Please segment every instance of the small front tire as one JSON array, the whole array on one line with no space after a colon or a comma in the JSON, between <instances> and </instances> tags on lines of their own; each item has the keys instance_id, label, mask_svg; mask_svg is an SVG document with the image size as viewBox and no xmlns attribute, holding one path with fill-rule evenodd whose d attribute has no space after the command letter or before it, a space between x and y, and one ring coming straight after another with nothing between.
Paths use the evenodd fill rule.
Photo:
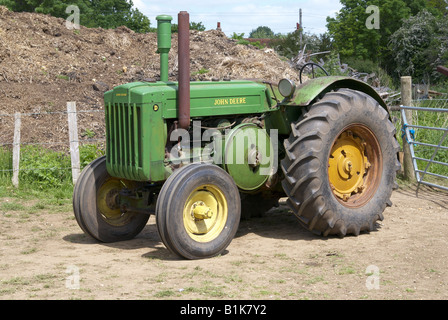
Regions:
<instances>
[{"instance_id":1,"label":"small front tire","mask_svg":"<svg viewBox=\"0 0 448 320\"><path fill-rule=\"evenodd\" d=\"M177 255L187 259L196 259L212 257L222 253L228 246L233 239L238 228L241 214L241 203L238 189L232 178L222 169L215 165L195 163L176 170L165 182L159 194L156 207L156 222L161 239L169 250Z\"/></svg>"}]
</instances>

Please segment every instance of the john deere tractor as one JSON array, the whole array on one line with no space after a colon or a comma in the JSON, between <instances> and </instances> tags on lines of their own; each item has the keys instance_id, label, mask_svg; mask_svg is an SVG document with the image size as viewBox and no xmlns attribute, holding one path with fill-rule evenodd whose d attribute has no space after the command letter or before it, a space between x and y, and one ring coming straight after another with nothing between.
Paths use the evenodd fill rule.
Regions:
<instances>
[{"instance_id":1,"label":"john deere tractor","mask_svg":"<svg viewBox=\"0 0 448 320\"><path fill-rule=\"evenodd\" d=\"M160 56L160 81L137 82L121 85L105 93L106 155L94 161L84 168L74 188L73 205L76 220L85 233L102 242L112 242L133 239L145 226L153 213L158 231L165 246L176 255L189 259L207 258L223 253L234 238L242 216L261 213L271 208L282 198L305 228L323 237L353 235L374 230L376 221L383 219L383 212L390 204L391 194L396 185L395 178L400 165L397 159L398 145L385 103L373 88L365 83L351 78L326 76L308 80L298 85L285 78L274 84L265 81L231 80L209 81L190 81L189 30L189 14L182 10L178 17L178 82L168 81L168 56L171 46L171 16L158 15L158 52Z\"/></svg>"}]
</instances>

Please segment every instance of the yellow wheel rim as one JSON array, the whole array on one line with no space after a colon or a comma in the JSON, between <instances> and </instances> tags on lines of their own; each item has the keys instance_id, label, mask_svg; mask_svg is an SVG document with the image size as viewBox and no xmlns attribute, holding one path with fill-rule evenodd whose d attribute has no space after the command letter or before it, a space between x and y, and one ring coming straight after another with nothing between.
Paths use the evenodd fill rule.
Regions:
<instances>
[{"instance_id":1,"label":"yellow wheel rim","mask_svg":"<svg viewBox=\"0 0 448 320\"><path fill-rule=\"evenodd\" d=\"M118 197L119 193L123 188L127 188L131 189L133 186L132 182L121 180L114 178L109 178L100 187L97 192L97 208L103 219L110 224L116 226L122 226L126 224L129 220L130 214L124 214L122 213L118 204Z\"/></svg>"},{"instance_id":2,"label":"yellow wheel rim","mask_svg":"<svg viewBox=\"0 0 448 320\"><path fill-rule=\"evenodd\" d=\"M331 189L339 201L348 206L359 206L366 202L373 194L379 182L379 169L382 165L381 154L378 142L372 132L366 127L362 125L352 125L341 132L331 148L330 155L328 162L328 175Z\"/></svg>"},{"instance_id":3,"label":"yellow wheel rim","mask_svg":"<svg viewBox=\"0 0 448 320\"><path fill-rule=\"evenodd\" d=\"M209 242L218 237L223 230L226 224L228 216L228 209L227 202L222 192L217 187L210 185L204 185L195 189L188 198L184 207L183 216L184 225L188 235L194 240L200 242Z\"/></svg>"}]
</instances>

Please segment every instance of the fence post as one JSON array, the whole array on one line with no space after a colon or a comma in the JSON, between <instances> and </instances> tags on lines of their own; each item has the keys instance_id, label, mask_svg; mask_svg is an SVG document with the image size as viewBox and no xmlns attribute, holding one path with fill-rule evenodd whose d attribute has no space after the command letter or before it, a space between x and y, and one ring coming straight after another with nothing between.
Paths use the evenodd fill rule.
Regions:
<instances>
[{"instance_id":1,"label":"fence post","mask_svg":"<svg viewBox=\"0 0 448 320\"><path fill-rule=\"evenodd\" d=\"M415 174L413 166L413 162L409 144L406 143L406 139L404 136L403 141L403 166L404 178L407 180L415 180ZM412 77L408 76L402 76L401 79L401 104L404 106L411 106L412 100ZM406 117L408 122L408 124L412 124L412 110L405 110ZM402 126L404 124L402 118Z\"/></svg>"},{"instance_id":2,"label":"fence post","mask_svg":"<svg viewBox=\"0 0 448 320\"><path fill-rule=\"evenodd\" d=\"M77 123L76 102L67 102L68 124L69 128L69 132L70 152L71 156L72 178L73 184L76 184L78 178L80 174L80 164L79 147L78 132Z\"/></svg>"},{"instance_id":3,"label":"fence post","mask_svg":"<svg viewBox=\"0 0 448 320\"><path fill-rule=\"evenodd\" d=\"M15 113L14 137L13 148L13 173L12 182L14 187L18 188L19 184L19 180L20 158L20 151L21 129L21 114L19 113Z\"/></svg>"}]
</instances>

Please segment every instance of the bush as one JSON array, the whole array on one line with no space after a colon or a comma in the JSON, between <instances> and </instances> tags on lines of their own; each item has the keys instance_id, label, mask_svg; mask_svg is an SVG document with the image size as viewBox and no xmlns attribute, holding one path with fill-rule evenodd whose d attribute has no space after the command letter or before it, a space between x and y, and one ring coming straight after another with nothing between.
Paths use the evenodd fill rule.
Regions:
<instances>
[{"instance_id":1,"label":"bush","mask_svg":"<svg viewBox=\"0 0 448 320\"><path fill-rule=\"evenodd\" d=\"M377 72L378 68L378 64L370 60L360 59L353 57L349 57L351 58L347 58L343 59L343 63L345 63L350 67L362 73L368 73L370 74L374 72Z\"/></svg>"},{"instance_id":2,"label":"bush","mask_svg":"<svg viewBox=\"0 0 448 320\"><path fill-rule=\"evenodd\" d=\"M47 188L51 186L61 186L71 179L71 158L62 152L58 152L42 148L38 146L30 145L21 148L20 165L20 169L19 178L22 183L32 185L41 189Z\"/></svg>"},{"instance_id":3,"label":"bush","mask_svg":"<svg viewBox=\"0 0 448 320\"><path fill-rule=\"evenodd\" d=\"M21 148L19 180L20 185L42 190L71 186L72 182L71 162L70 155L66 153L43 148L36 145L28 145ZM12 174L12 152L5 148L0 148L0 179L2 185L9 185ZM80 146L80 161L81 169L97 158L106 154L98 145L88 144Z\"/></svg>"},{"instance_id":4,"label":"bush","mask_svg":"<svg viewBox=\"0 0 448 320\"><path fill-rule=\"evenodd\" d=\"M435 16L425 10L407 20L403 21L403 25L391 36L389 44L390 50L394 53L393 60L395 67L393 71L398 75L408 75L413 77L417 81L422 81L434 83L440 81L444 81L442 75L435 71L437 66L448 64L448 23L446 19Z\"/></svg>"}]
</instances>

